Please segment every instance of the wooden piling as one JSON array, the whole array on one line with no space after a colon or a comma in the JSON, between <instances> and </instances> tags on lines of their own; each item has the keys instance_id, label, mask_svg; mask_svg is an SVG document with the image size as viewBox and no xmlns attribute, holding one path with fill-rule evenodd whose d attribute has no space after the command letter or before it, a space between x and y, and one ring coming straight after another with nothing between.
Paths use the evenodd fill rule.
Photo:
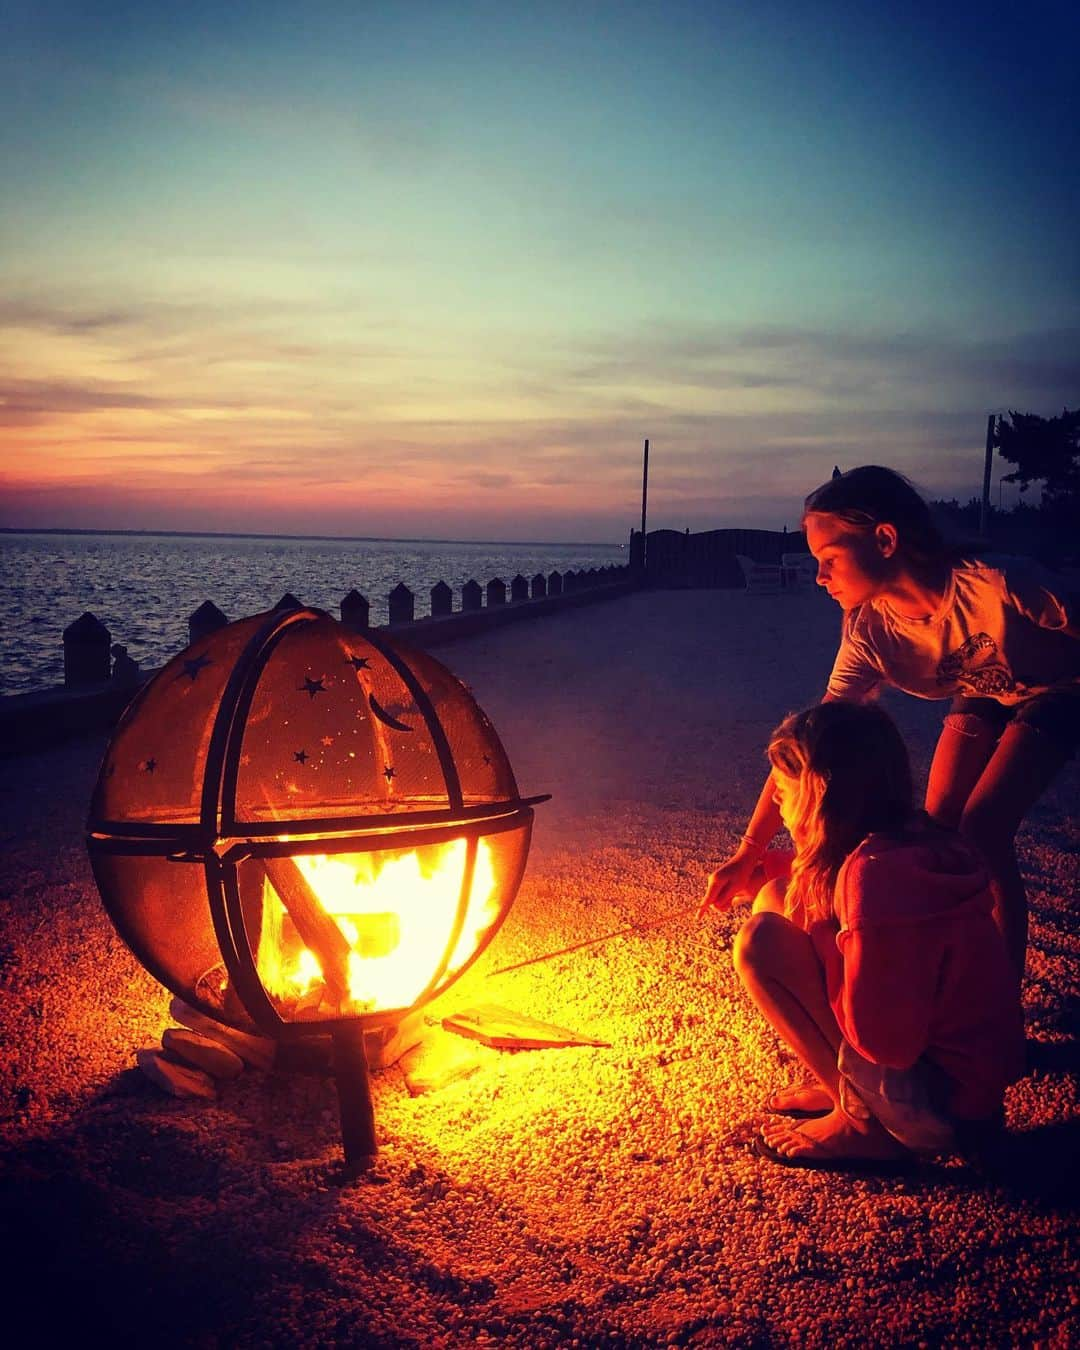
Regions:
<instances>
[{"instance_id":1,"label":"wooden piling","mask_svg":"<svg viewBox=\"0 0 1080 1350\"><path fill-rule=\"evenodd\" d=\"M342 600L340 606L341 620L344 626L354 632L365 632L369 627L370 606L368 600L354 588L350 590Z\"/></svg>"},{"instance_id":2,"label":"wooden piling","mask_svg":"<svg viewBox=\"0 0 1080 1350\"><path fill-rule=\"evenodd\" d=\"M64 683L66 688L77 688L106 681L110 678L111 635L108 629L90 612L84 612L81 617L66 628L63 633L64 663Z\"/></svg>"},{"instance_id":3,"label":"wooden piling","mask_svg":"<svg viewBox=\"0 0 1080 1350\"><path fill-rule=\"evenodd\" d=\"M452 612L453 594L450 587L444 581L440 580L431 589L431 617L448 617Z\"/></svg>"},{"instance_id":4,"label":"wooden piling","mask_svg":"<svg viewBox=\"0 0 1080 1350\"><path fill-rule=\"evenodd\" d=\"M388 620L390 624L410 623L414 621L415 598L411 590L400 582L390 593L388 597Z\"/></svg>"},{"instance_id":5,"label":"wooden piling","mask_svg":"<svg viewBox=\"0 0 1080 1350\"><path fill-rule=\"evenodd\" d=\"M227 625L228 620L225 614L210 600L206 600L189 616L188 623L189 645Z\"/></svg>"}]
</instances>

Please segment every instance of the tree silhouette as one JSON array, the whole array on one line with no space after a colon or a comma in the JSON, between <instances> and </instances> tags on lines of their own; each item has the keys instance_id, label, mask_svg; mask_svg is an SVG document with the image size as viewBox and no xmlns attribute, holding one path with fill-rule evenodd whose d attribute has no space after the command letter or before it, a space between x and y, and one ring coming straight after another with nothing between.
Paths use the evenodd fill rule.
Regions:
<instances>
[{"instance_id":1,"label":"tree silhouette","mask_svg":"<svg viewBox=\"0 0 1080 1350\"><path fill-rule=\"evenodd\" d=\"M1010 410L1007 417L998 419L995 440L1001 458L1017 466L1013 472L1004 476L1004 482L1017 482L1024 493L1033 482L1043 483L1043 506L1048 515L1063 522L1080 521L1080 410L1063 409L1061 416L1050 418Z\"/></svg>"}]
</instances>

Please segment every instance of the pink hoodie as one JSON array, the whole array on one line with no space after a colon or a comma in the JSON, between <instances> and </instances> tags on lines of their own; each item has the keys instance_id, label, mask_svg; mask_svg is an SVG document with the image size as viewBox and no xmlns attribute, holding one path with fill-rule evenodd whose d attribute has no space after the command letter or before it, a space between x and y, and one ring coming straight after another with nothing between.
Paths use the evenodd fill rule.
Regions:
<instances>
[{"instance_id":1,"label":"pink hoodie","mask_svg":"<svg viewBox=\"0 0 1080 1350\"><path fill-rule=\"evenodd\" d=\"M949 1107L955 1118L971 1119L989 1116L1000 1107L1005 1087L1024 1073L1023 1025L1017 986L1000 933L992 918L993 903L986 869L973 851L956 836L931 826L907 839L871 834L847 858L838 877L833 901L837 924L816 925L812 936L825 966L829 999L843 1035L867 1060L903 1070L923 1057L937 1065L953 1084Z\"/></svg>"}]
</instances>

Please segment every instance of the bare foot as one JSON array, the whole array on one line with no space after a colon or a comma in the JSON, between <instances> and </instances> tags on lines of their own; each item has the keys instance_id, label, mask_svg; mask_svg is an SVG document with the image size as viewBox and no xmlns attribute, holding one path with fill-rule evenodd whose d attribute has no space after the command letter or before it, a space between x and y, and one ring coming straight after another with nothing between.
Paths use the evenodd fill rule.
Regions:
<instances>
[{"instance_id":1,"label":"bare foot","mask_svg":"<svg viewBox=\"0 0 1080 1350\"><path fill-rule=\"evenodd\" d=\"M766 1100L765 1109L771 1113L798 1117L826 1115L833 1109L834 1103L827 1091L815 1080L778 1089Z\"/></svg>"},{"instance_id":2,"label":"bare foot","mask_svg":"<svg viewBox=\"0 0 1080 1350\"><path fill-rule=\"evenodd\" d=\"M768 1121L762 1126L761 1137L769 1149L787 1159L803 1164L827 1166L831 1162L855 1160L893 1160L908 1157L908 1151L896 1141L872 1118L858 1128L837 1108L824 1116L794 1124L783 1119Z\"/></svg>"}]
</instances>

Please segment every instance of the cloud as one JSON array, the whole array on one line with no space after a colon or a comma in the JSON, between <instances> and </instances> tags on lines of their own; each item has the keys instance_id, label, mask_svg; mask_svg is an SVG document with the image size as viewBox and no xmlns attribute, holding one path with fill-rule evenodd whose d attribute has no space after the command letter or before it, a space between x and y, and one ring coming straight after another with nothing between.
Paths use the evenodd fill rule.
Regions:
<instances>
[{"instance_id":1,"label":"cloud","mask_svg":"<svg viewBox=\"0 0 1080 1350\"><path fill-rule=\"evenodd\" d=\"M101 384L84 384L59 380L13 380L0 378L0 425L19 425L54 416L67 416L105 409L167 409L169 402L160 398L121 387Z\"/></svg>"},{"instance_id":2,"label":"cloud","mask_svg":"<svg viewBox=\"0 0 1080 1350\"><path fill-rule=\"evenodd\" d=\"M53 303L22 298L0 297L0 330L7 327L39 330L76 336L83 334L125 328L141 321L142 315L137 310L109 309L72 309Z\"/></svg>"},{"instance_id":3,"label":"cloud","mask_svg":"<svg viewBox=\"0 0 1080 1350\"><path fill-rule=\"evenodd\" d=\"M651 389L699 388L719 395L732 390L784 389L840 402L887 407L916 400L924 406L977 394L994 406L1005 397L1040 402L1066 397L1080 387L1080 329L1018 334L1008 338L970 339L933 331L893 333L853 329L665 324L645 332L594 339L564 356L562 376L580 387L647 384Z\"/></svg>"},{"instance_id":4,"label":"cloud","mask_svg":"<svg viewBox=\"0 0 1080 1350\"><path fill-rule=\"evenodd\" d=\"M491 329L463 347L436 332L375 318L353 298L187 302L155 299L106 305L90 292L66 297L43 288L0 301L0 326L13 334L6 375L0 366L0 454L18 465L28 491L33 477L102 486L129 480L150 494L156 481L172 499L216 496L216 520L262 510L268 529L288 506L292 531L334 532L368 503L381 503L380 533L418 533L423 508L490 524L468 526L505 532L512 518L535 537L544 520L603 521L619 535L640 510L641 445L651 439L650 521L676 528L796 521L803 496L838 464L885 462L908 472L934 496L967 498L980 487L986 413L1006 406L1053 413L1080 392L1080 332L1062 330L978 339L932 331L888 333L870 327L667 323L565 341Z\"/></svg>"}]
</instances>

